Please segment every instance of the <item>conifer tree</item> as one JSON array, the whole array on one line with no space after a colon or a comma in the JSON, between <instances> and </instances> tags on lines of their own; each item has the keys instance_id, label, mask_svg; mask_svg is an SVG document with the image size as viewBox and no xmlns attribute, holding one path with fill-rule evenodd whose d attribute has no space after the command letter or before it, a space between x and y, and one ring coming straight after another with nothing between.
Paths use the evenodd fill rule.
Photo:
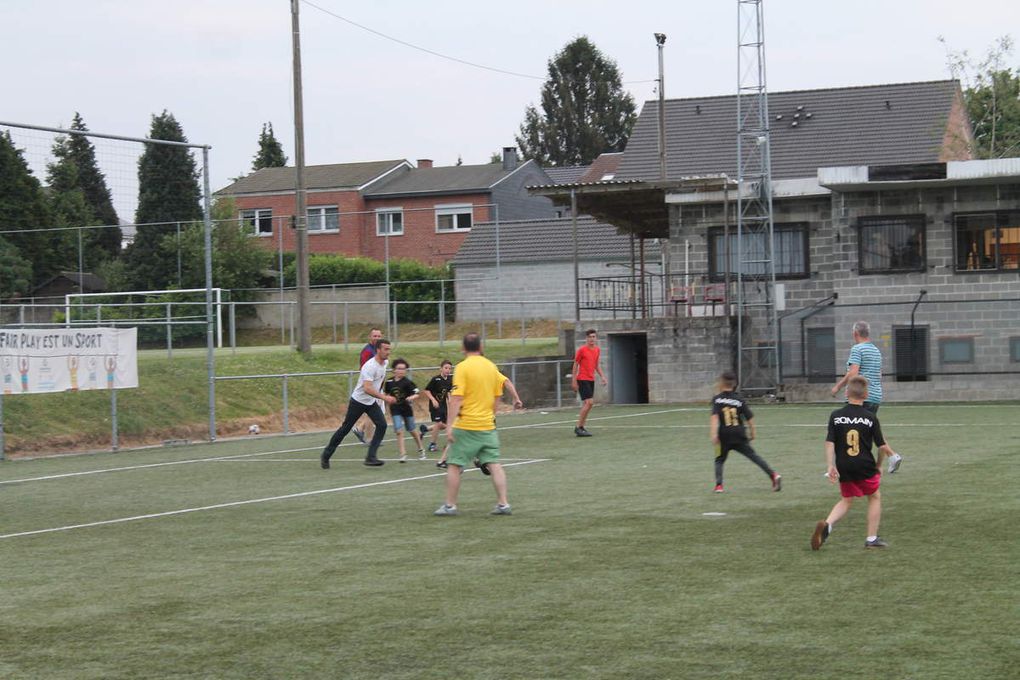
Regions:
<instances>
[{"instance_id":1,"label":"conifer tree","mask_svg":"<svg viewBox=\"0 0 1020 680\"><path fill-rule=\"evenodd\" d=\"M60 232L52 231L17 233L18 231L44 229L53 227L51 214L42 188L38 179L33 176L20 150L16 148L8 132L0 133L0 231L11 232L0 235L15 250L5 249L31 265L33 286L50 279L60 268L59 253ZM11 256L7 253L6 257L9 261Z\"/></svg>"},{"instance_id":2,"label":"conifer tree","mask_svg":"<svg viewBox=\"0 0 1020 680\"><path fill-rule=\"evenodd\" d=\"M619 71L614 61L604 56L587 37L581 36L568 44L548 62L548 77L541 91L541 113L532 105L528 106L516 140L524 158L536 160L540 163L561 166L591 163L601 153L623 150L636 120L635 105L632 97L623 90Z\"/></svg>"},{"instance_id":3,"label":"conifer tree","mask_svg":"<svg viewBox=\"0 0 1020 680\"><path fill-rule=\"evenodd\" d=\"M104 175L98 167L94 146L88 137L83 135L71 135L67 143L67 155L77 168L79 186L95 220L93 224L104 225L119 225L119 219L112 202L112 197ZM91 247L100 249L99 257L104 259L118 256L123 236L120 228L117 226L95 231ZM89 131L80 114L76 111L70 129L80 131Z\"/></svg>"},{"instance_id":4,"label":"conifer tree","mask_svg":"<svg viewBox=\"0 0 1020 680\"><path fill-rule=\"evenodd\" d=\"M253 162L253 170L255 171L269 167L285 167L288 159L284 154L281 143L276 139L273 131L272 122L263 124L261 133L259 137L259 151L255 156Z\"/></svg>"},{"instance_id":5,"label":"conifer tree","mask_svg":"<svg viewBox=\"0 0 1020 680\"><path fill-rule=\"evenodd\" d=\"M132 286L145 289L161 289L177 283L176 260L171 261L159 256L159 246L164 236L176 233L176 224L201 219L203 215L199 177L194 158L187 147L148 144L139 161L139 197L135 220L138 225L135 238L127 252L127 268ZM181 127L172 114L164 110L162 114L153 116L149 138L185 142L186 138Z\"/></svg>"}]
</instances>

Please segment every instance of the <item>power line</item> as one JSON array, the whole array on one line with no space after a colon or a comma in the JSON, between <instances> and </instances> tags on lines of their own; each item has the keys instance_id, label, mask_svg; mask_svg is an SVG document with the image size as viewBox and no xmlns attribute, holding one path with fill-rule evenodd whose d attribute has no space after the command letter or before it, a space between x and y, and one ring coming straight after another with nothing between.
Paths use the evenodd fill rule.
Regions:
<instances>
[{"instance_id":1,"label":"power line","mask_svg":"<svg viewBox=\"0 0 1020 680\"><path fill-rule=\"evenodd\" d=\"M545 76L539 76L512 71L473 62L444 54L400 39L381 32L335 13L308 0L300 0L304 4L341 21L382 38L425 53L444 59L472 67L512 76L536 80L545 80ZM632 84L656 82L655 78L648 80L626 81L621 84Z\"/></svg>"}]
</instances>

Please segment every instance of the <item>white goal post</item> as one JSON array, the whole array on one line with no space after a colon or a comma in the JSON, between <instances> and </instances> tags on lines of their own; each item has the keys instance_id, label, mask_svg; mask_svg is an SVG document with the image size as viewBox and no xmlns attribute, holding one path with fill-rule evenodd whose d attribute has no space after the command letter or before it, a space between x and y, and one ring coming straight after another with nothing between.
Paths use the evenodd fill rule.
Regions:
<instances>
[{"instance_id":1,"label":"white goal post","mask_svg":"<svg viewBox=\"0 0 1020 680\"><path fill-rule=\"evenodd\" d=\"M72 299L78 298L101 297L105 298L119 296L172 294L185 293L205 293L207 288L195 288L191 289L171 289L136 291L125 291L94 293L73 293L65 294L65 327L72 327L71 311L72 307ZM215 287L211 289L213 296L213 304L215 308L214 317L216 328L216 347L223 348L223 323L222 288ZM193 303L174 303L177 304L205 304L204 299ZM118 303L108 303L115 307Z\"/></svg>"}]
</instances>

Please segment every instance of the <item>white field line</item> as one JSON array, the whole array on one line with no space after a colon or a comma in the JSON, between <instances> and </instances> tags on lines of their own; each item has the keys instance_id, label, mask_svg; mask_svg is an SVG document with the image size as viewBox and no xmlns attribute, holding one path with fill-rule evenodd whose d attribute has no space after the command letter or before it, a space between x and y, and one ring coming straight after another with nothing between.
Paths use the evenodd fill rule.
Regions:
<instances>
[{"instance_id":1,"label":"white field line","mask_svg":"<svg viewBox=\"0 0 1020 680\"><path fill-rule=\"evenodd\" d=\"M303 458L269 459L264 458L254 459L237 459L211 460L208 462L249 463L272 462L298 462L302 463L319 462L319 457L313 458ZM408 458L405 462L409 468L416 464L438 462L439 458L428 458L423 460L413 457L409 454ZM353 459L340 459L332 456L331 463L344 462L359 463L365 460L361 458ZM527 459L505 458L501 456L499 462L513 462L528 461L533 459ZM381 460L399 464L399 458L381 458Z\"/></svg>"},{"instance_id":2,"label":"white field line","mask_svg":"<svg viewBox=\"0 0 1020 680\"><path fill-rule=\"evenodd\" d=\"M599 427L600 430L617 429L700 429L709 427L701 424L690 424L686 425L607 425ZM917 423L893 424L885 423L882 427L959 427L982 426L978 423ZM768 429L780 427L826 427L827 423L797 424L761 424L758 429Z\"/></svg>"},{"instance_id":3,"label":"white field line","mask_svg":"<svg viewBox=\"0 0 1020 680\"><path fill-rule=\"evenodd\" d=\"M0 535L0 539L5 539L58 532L144 520L153 519L241 506L327 494L402 483L446 476L445 472L391 480L386 480L355 485L295 493L290 494L216 504L168 511L65 526L6 534ZM506 467L525 465L535 463L546 462L550 459L532 459L519 462L505 464Z\"/></svg>"},{"instance_id":4,"label":"white field line","mask_svg":"<svg viewBox=\"0 0 1020 680\"><path fill-rule=\"evenodd\" d=\"M262 456L318 450L319 446L230 455L188 459L165 462L134 465L58 474L8 480L0 480L0 486L12 484L50 480L125 471L207 462L214 462ZM591 420L606 420L622 418L628 418L690 410L703 410L691 408L678 408L648 412L588 418ZM574 419L552 423L539 423L524 425L519 425L497 428L501 430L530 429L552 425L558 425L574 423ZM358 446L364 446L359 442L346 442L340 447ZM395 439L388 439L383 442L395 442Z\"/></svg>"}]
</instances>

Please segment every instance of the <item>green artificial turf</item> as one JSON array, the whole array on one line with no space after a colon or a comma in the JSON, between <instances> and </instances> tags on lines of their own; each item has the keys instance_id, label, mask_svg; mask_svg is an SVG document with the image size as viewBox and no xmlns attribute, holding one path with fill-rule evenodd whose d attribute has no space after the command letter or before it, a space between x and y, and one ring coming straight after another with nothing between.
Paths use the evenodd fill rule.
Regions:
<instances>
[{"instance_id":1,"label":"green artificial turf","mask_svg":"<svg viewBox=\"0 0 1020 680\"><path fill-rule=\"evenodd\" d=\"M758 452L783 474L784 490L774 494L765 475L737 453L726 464L726 494L715 494L705 407L651 405L597 408L589 421L592 439L573 437L573 411L517 414L499 418L505 459L542 461L508 468L512 517L492 517L493 487L476 471L465 473L458 518L432 517L444 490L433 460L371 469L359 464L365 448L355 442L338 449L331 471L320 470L317 455L328 433L219 442L208 445L0 463L0 678L59 678L1000 678L1016 673L1018 460L1020 437L1009 427L1018 405L888 405L880 411L885 435L905 459L900 472L884 478L882 535L891 545L884 551L864 550L864 504L854 508L819 553L809 550L810 532L839 496L822 476L824 425L832 405L757 407ZM15 534L196 508L202 510L30 535ZM213 508L209 506L290 495L276 500ZM396 446L387 440L381 455L392 458Z\"/></svg>"}]
</instances>

